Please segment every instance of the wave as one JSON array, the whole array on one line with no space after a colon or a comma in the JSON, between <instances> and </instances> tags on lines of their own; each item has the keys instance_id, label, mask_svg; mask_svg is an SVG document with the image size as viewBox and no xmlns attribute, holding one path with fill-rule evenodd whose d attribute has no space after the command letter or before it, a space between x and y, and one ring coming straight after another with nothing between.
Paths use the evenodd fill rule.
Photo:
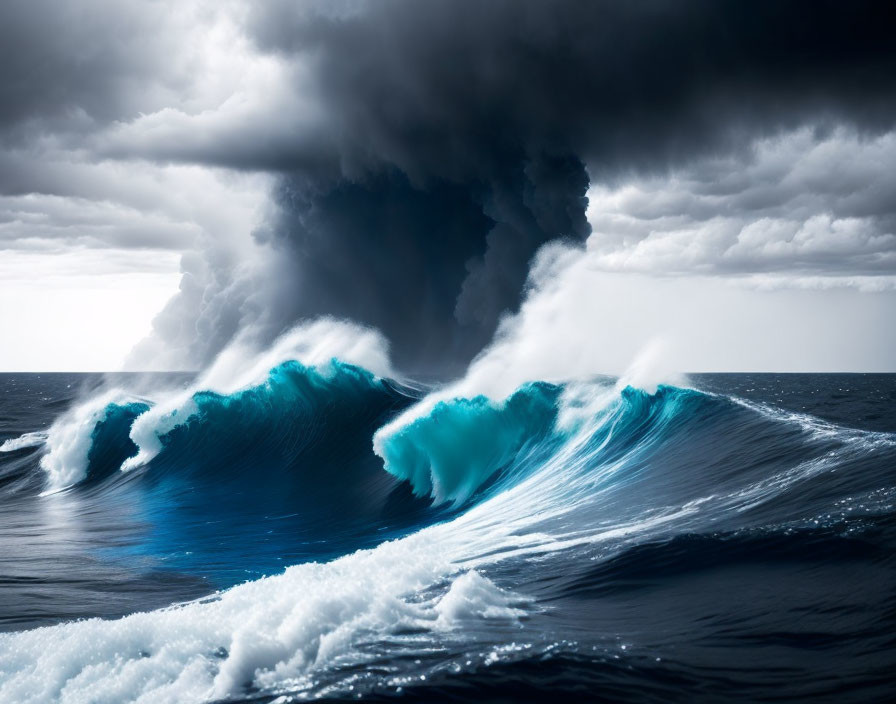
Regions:
<instances>
[{"instance_id":1,"label":"wave","mask_svg":"<svg viewBox=\"0 0 896 704\"><path fill-rule=\"evenodd\" d=\"M426 397L352 359L334 358L331 347L303 359L277 358L259 379L257 364L235 389L203 381L159 399L137 398L116 392L80 407L49 431L44 458L51 482L71 488L54 499L127 504L154 529L138 547L176 569L227 572L226 588L205 599L110 621L93 619L0 637L0 700L28 702L89 698L97 691L108 701L206 701L271 697L283 694L354 696L368 686L416 686L449 668L502 665L550 654L561 613L544 606L582 598L620 598L653 587L655 567L681 579L770 555L783 564L837 550L844 564L857 544L840 534L862 528L891 530L896 494L884 492L896 453L894 434L850 430L697 389L660 384L647 390L612 380L525 382L494 395L439 389ZM611 604L574 613L577 619L609 618ZM864 555L869 563L886 559L873 545ZM567 643L570 658L583 656L579 644ZM669 602L679 604L689 594L689 584ZM608 630L592 622L587 634Z\"/></svg>"},{"instance_id":2,"label":"wave","mask_svg":"<svg viewBox=\"0 0 896 704\"><path fill-rule=\"evenodd\" d=\"M643 577L645 563L656 559L656 546L672 540L672 556L704 544L701 532L734 532L769 523L762 510L774 503L776 520L807 521L831 509L829 496L813 496L812 480L853 463L875 458L874 471L850 472L851 487L840 492L865 507L860 487L881 481L881 452L893 453L896 442L889 435L846 432L824 435L724 397L663 385L652 394L633 388L594 387L601 404L581 406L582 389L529 383L501 403L481 397L441 404L398 433L380 439L391 471L437 499L468 498L464 510L369 549L359 550L327 562L307 562L187 604L109 622L95 619L0 637L0 700L30 702L101 690L109 701L205 701L299 692L316 696L361 690L364 677L380 677L370 667L369 647L420 660L422 652L443 653L456 632L465 652L484 652L498 664L549 651L551 643L528 640L519 624L539 620L540 605L530 597L552 582L545 575L570 575L564 584L551 587L553 598L571 598L600 584L606 591ZM162 450L138 476L149 482L185 473L224 481L244 475L252 463L221 464L239 445L278 456L332 425L344 432L345 404L363 414L374 396L388 412L371 414L379 424L411 399L359 368L338 363L328 378L294 362L275 367L267 384L232 395L200 394L190 419L162 437ZM404 684L418 684L432 673L423 667ZM504 588L498 576L511 574L514 592ZM402 683L398 675L386 678L392 687ZM199 464L186 468L180 462L192 457Z\"/></svg>"},{"instance_id":3,"label":"wave","mask_svg":"<svg viewBox=\"0 0 896 704\"><path fill-rule=\"evenodd\" d=\"M116 424L115 418L123 417L133 447L120 463L122 470L135 469L148 463L163 450L167 437L191 421L197 414L214 413L214 406L235 406L248 399L243 410L256 420L264 412L251 409L253 394L256 403L284 413L294 403L299 411L326 402L326 388L331 387L337 397L349 386L357 385L356 373L347 371L350 366L363 371L361 385L377 385L379 379L398 378L389 366L386 341L375 331L345 322L321 319L290 330L261 352L241 340L225 349L206 372L187 388L136 395L121 389L110 389L76 405L54 422L47 434L41 465L48 474L48 491L57 491L85 480L91 467L90 452L105 453L95 437L101 425ZM237 427L221 424L217 430L224 439ZM298 375L290 382L282 379L294 372Z\"/></svg>"},{"instance_id":4,"label":"wave","mask_svg":"<svg viewBox=\"0 0 896 704\"><path fill-rule=\"evenodd\" d=\"M320 434L323 414L354 409L357 413L377 416L388 406L408 403L398 385L380 380L365 370L334 360L324 369L310 368L296 362L285 362L271 370L263 383L228 395L204 389L175 395L175 400L134 399L121 392L110 392L77 407L54 425L35 445L45 443L47 452L41 459L51 490L109 476L117 470L135 469L156 460L155 466L166 465L177 459L190 469L217 467L220 479L241 469L239 453L256 452L255 458L298 454ZM7 442L24 444L28 437Z\"/></svg>"},{"instance_id":5,"label":"wave","mask_svg":"<svg viewBox=\"0 0 896 704\"><path fill-rule=\"evenodd\" d=\"M196 475L209 474L217 481L225 482L252 468L255 481L273 466L287 468L317 445L327 444L326 451L335 454L341 450L334 436L341 431L342 447L351 443L351 436L356 429L374 424L393 409L403 407L412 399L396 384L379 378L359 367L332 360L325 369L307 367L296 361L285 362L270 370L265 383L229 395L206 390L197 391L177 407L159 414L152 405L107 406L105 425L115 418L118 440L132 449L124 458L120 453L109 453L110 464L127 471L146 464L155 477L168 470ZM99 437L105 426L99 422L93 434L92 449L112 446L113 437ZM304 471L313 471L312 462L305 462Z\"/></svg>"},{"instance_id":6,"label":"wave","mask_svg":"<svg viewBox=\"0 0 896 704\"><path fill-rule=\"evenodd\" d=\"M400 480L382 471L381 461L373 454L370 439L377 427L414 400L411 390L359 367L333 360L312 368L295 361L284 362L270 370L264 383L228 394L205 390L178 395L178 404L165 404L165 413L154 412L163 402L119 400L97 408L78 411L49 432L49 452L41 458L52 486L66 485L67 502L79 513L116 507L146 527L138 544L117 551L123 557L136 553L162 561L167 567L210 577L216 586L229 586L246 578L281 570L284 564L312 559L327 559L401 535L444 514L416 497Z\"/></svg>"},{"instance_id":7,"label":"wave","mask_svg":"<svg viewBox=\"0 0 896 704\"><path fill-rule=\"evenodd\" d=\"M504 401L496 402L484 396L438 402L428 414L390 432L379 432L374 437L374 449L383 460L386 471L403 480L409 481L418 496L429 495L438 503L450 501L460 505L497 472L542 443L552 432L558 409L559 387L547 384L528 384L519 389Z\"/></svg>"},{"instance_id":8,"label":"wave","mask_svg":"<svg viewBox=\"0 0 896 704\"><path fill-rule=\"evenodd\" d=\"M694 390L660 385L653 394L633 387L601 382L560 385L539 382L524 384L501 402L482 396L437 401L425 413L413 408L375 433L374 448L388 472L411 483L417 495L428 495L436 502L464 503L479 490L498 480L502 490L509 482L518 482L557 457L565 459L577 454L588 461L609 465L648 436L653 444L660 443L667 425L680 426L696 420L705 404L713 402L711 398ZM405 425L397 421L409 419Z\"/></svg>"},{"instance_id":9,"label":"wave","mask_svg":"<svg viewBox=\"0 0 896 704\"><path fill-rule=\"evenodd\" d=\"M76 405L57 419L47 432L40 464L47 474L47 491L52 492L75 484L85 479L93 457L105 458L113 448L106 448L103 441L109 439L109 430L116 428L123 431L125 438L114 438L115 446L127 445L128 417L132 421L138 411L148 409L149 403L117 389L104 392L83 403Z\"/></svg>"}]
</instances>

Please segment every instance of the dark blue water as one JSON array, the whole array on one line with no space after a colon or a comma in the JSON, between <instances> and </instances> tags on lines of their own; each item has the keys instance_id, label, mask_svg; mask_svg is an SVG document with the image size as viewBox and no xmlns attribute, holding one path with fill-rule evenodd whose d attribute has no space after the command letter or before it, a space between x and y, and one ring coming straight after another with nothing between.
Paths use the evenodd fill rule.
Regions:
<instances>
[{"instance_id":1,"label":"dark blue water","mask_svg":"<svg viewBox=\"0 0 896 704\"><path fill-rule=\"evenodd\" d=\"M33 701L60 699L66 683L77 693L90 672L101 672L80 701L136 701L145 687L162 701L221 700L221 672L241 656L249 663L222 699L270 701L279 696L380 701L537 701L559 697L586 701L885 701L896 691L896 375L776 374L691 375L691 389L662 387L655 393L596 385L610 399L567 426L561 422L564 388L542 384L525 386L503 405L476 398L444 404L384 442L378 457L370 443L374 433L423 394L345 364L324 377L293 362L274 369L264 385L228 396L193 393L188 419L160 428L157 454L129 472L119 468L139 451L130 427L156 404L161 390L186 387L185 376L0 375L0 443L51 428L73 405L112 385L149 390L102 406L87 427L88 448L75 480L61 487L43 459L60 448L39 442L0 454L0 621L11 666L0 666L0 698L37 690L30 675L51 682ZM241 608L254 625L246 637L225 596L220 602L221 632L193 617L202 605L147 616L146 621L101 621L40 631L42 647L23 631L94 616L109 619L197 599L297 564L322 563L258 585ZM184 684L198 661L217 684L200 696ZM385 601L367 604L366 593L385 583ZM324 635L339 643L337 655L322 658ZM314 652L297 663L286 655L311 643ZM58 657L34 660L31 649L58 649ZM144 683L126 675L130 656ZM241 637L255 649L247 657Z\"/></svg>"}]
</instances>

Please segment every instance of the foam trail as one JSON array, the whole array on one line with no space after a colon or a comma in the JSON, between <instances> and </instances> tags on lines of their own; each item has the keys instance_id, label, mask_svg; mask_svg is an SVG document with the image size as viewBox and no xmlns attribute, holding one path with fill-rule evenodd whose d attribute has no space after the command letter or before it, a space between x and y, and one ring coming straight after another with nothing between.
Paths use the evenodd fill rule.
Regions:
<instances>
[{"instance_id":1,"label":"foam trail","mask_svg":"<svg viewBox=\"0 0 896 704\"><path fill-rule=\"evenodd\" d=\"M43 445L47 439L47 432L36 431L26 433L16 438L9 439L0 444L0 452L13 452L22 449L36 447Z\"/></svg>"},{"instance_id":2,"label":"foam trail","mask_svg":"<svg viewBox=\"0 0 896 704\"><path fill-rule=\"evenodd\" d=\"M436 631L451 629L468 619L517 619L526 600L496 587L489 579L465 572L449 559L461 543L451 539L438 550L433 542L446 537L445 531L423 531L409 538L350 555L327 564L307 564L287 569L284 574L240 585L211 599L154 612L135 614L111 623L96 619L0 637L0 700L27 703L63 699L67 702L199 702L243 695L247 684L268 689L282 682L300 683L308 674L350 654L355 640L363 633L387 634L412 628ZM422 600L409 600L406 596L448 577L451 583L447 593Z\"/></svg>"}]
</instances>

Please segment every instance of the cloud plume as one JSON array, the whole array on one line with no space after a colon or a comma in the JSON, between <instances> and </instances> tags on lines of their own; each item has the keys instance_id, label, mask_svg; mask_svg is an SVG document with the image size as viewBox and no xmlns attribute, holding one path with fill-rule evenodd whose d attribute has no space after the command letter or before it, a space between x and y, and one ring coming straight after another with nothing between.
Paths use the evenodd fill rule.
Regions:
<instances>
[{"instance_id":1,"label":"cloud plume","mask_svg":"<svg viewBox=\"0 0 896 704\"><path fill-rule=\"evenodd\" d=\"M532 259L543 245L558 239L579 247L609 214L587 215L588 192L614 194L626 183L650 184L670 174L697 173L703 185L685 207L715 210L695 217L704 225L718 215L717 229L693 235L689 210L665 239L651 234L649 207L637 206L628 247L607 247L603 264L612 269L671 269L763 274L797 268L814 277L836 271L838 256L848 262L844 276L892 274L892 207L876 202L874 214L853 216L845 180L808 184L818 198L796 215L743 203L750 197L769 198L749 184L734 185L713 202L707 163L749 164L754 146L784 134L803 134L805 154L838 133L873 142L893 130L896 104L896 58L888 28L889 4L867 0L847 4L822 0L727 2L537 2L533 0L328 2L275 1L264 3L226 2L213 12L201 4L170 19L160 12L129 13L130 21L148 30L126 61L116 61L115 44L84 54L84 63L61 68L40 102L33 94L20 98L21 82L8 82L0 128L8 145L27 132L32 144L65 145L78 126L80 144L97 160L181 163L274 175L270 204L247 246L199 232L199 248L184 258L181 292L158 318L154 335L134 356L139 361L177 350L165 363L201 367L236 334L270 340L298 320L323 314L351 318L380 328L391 341L396 364L408 371L444 374L459 370L492 336L502 318L518 309ZM215 18L212 42L218 69L184 51L186 18ZM96 2L89 5L99 23L116 23L116 9ZM689 263L685 255L696 236L705 260ZM673 187L644 189L648 196L683 197ZM25 4L18 3L16 27L32 28ZM14 66L25 66L36 51L22 45ZM823 194L832 189L837 212L825 212ZM198 65L205 88L188 76ZM756 217L724 214L729 205ZM226 72L232 90L216 89ZM82 69L98 80L83 86ZM86 119L57 125L68 114ZM766 176L753 168L756 184Z\"/></svg>"}]
</instances>

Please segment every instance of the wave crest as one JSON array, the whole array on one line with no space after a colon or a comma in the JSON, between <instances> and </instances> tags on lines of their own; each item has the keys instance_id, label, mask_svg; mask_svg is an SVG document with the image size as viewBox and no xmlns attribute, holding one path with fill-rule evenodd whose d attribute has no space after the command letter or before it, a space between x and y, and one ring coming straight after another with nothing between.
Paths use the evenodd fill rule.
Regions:
<instances>
[{"instance_id":1,"label":"wave crest","mask_svg":"<svg viewBox=\"0 0 896 704\"><path fill-rule=\"evenodd\" d=\"M462 398L438 402L429 413L395 429L383 429L374 436L374 450L383 460L385 469L394 476L410 482L417 496L431 495L436 503L463 503L481 486L527 448L537 446L552 430L556 414L560 387L544 383L525 384L505 400L497 402L482 395L469 399Z\"/></svg>"}]
</instances>

